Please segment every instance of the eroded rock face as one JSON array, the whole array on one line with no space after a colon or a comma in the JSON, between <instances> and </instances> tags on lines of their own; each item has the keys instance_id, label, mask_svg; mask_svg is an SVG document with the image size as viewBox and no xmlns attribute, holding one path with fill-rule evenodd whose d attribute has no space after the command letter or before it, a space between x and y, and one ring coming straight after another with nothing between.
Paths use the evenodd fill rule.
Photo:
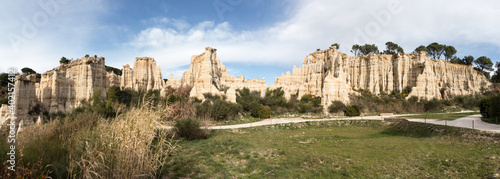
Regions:
<instances>
[{"instance_id":1,"label":"eroded rock face","mask_svg":"<svg viewBox=\"0 0 500 179\"><path fill-rule=\"evenodd\" d=\"M134 69L131 69L129 65L125 65L122 71L122 78L120 84L121 88L130 88L136 90L145 90L162 89L164 82L162 78L161 69L160 67L156 65L154 58L148 57L136 57L134 64Z\"/></svg>"},{"instance_id":2,"label":"eroded rock face","mask_svg":"<svg viewBox=\"0 0 500 179\"><path fill-rule=\"evenodd\" d=\"M44 109L50 112L58 112L56 111L69 112L74 107L80 105L81 100L86 100L90 99L95 90L100 89L105 91L109 85L107 74L105 70L105 59L102 57L86 57L81 59L71 61L69 64L63 64L53 70L43 73L39 86L39 94L37 95L38 101L40 101Z\"/></svg>"},{"instance_id":3,"label":"eroded rock face","mask_svg":"<svg viewBox=\"0 0 500 179\"><path fill-rule=\"evenodd\" d=\"M28 111L32 109L35 105L39 104L42 110L50 113L57 112L70 112L74 107L79 106L82 100L89 100L96 90L102 90L104 95L108 88L114 85L124 88L129 88L137 90L141 90L162 89L164 84L161 74L161 70L156 64L154 58L144 57L137 57L134 64L135 69L133 70L127 65L124 66L122 77L110 72L106 72L105 67L105 59L102 57L85 57L80 59L70 61L68 64L62 64L58 67L42 74L40 83L36 83L36 75L31 75L27 77L21 75L17 76L15 84L17 113L20 124L25 125L30 125L34 123L39 116L29 116Z\"/></svg>"},{"instance_id":4,"label":"eroded rock face","mask_svg":"<svg viewBox=\"0 0 500 179\"><path fill-rule=\"evenodd\" d=\"M331 104L335 99L349 104L349 94L353 93L355 89L367 89L376 95L382 92L389 93L395 90L402 91L407 87L413 90L408 96L415 96L429 99L436 98L440 99L458 95L464 95L473 94L480 91L481 87L489 86L491 84L484 76L477 72L470 66L454 64L440 60L431 59L424 52L416 53L389 55L378 55L372 54L359 57L349 57L345 54L336 51L336 49L330 49L312 53L304 59L304 65L299 68L294 66L292 75L288 72L277 78L271 88L282 87L285 93L285 97L290 98L292 94L300 97L306 94L310 94L322 97L322 102L325 107Z\"/></svg>"},{"instance_id":5,"label":"eroded rock face","mask_svg":"<svg viewBox=\"0 0 500 179\"><path fill-rule=\"evenodd\" d=\"M206 47L204 53L192 56L191 60L191 64L188 70L183 73L180 83L171 76L165 86L179 87L177 86L193 86L190 95L192 97L196 97L200 99L204 99L203 93L209 93L219 95L226 95L228 101L236 102L236 96L235 89L250 88L248 89L260 91L263 95L266 89L265 79L259 80L260 79L246 80L243 76L237 77L230 76L226 68L217 57L215 48Z\"/></svg>"}]
</instances>

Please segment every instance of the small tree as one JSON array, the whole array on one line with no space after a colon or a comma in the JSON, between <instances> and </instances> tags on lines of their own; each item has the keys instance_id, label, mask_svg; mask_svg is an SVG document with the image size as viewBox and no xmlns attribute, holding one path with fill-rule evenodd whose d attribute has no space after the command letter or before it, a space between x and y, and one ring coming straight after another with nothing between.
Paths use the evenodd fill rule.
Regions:
<instances>
[{"instance_id":1,"label":"small tree","mask_svg":"<svg viewBox=\"0 0 500 179\"><path fill-rule=\"evenodd\" d=\"M36 71L35 71L30 68L26 67L21 69L22 73L26 74L24 75L36 74Z\"/></svg>"},{"instance_id":2,"label":"small tree","mask_svg":"<svg viewBox=\"0 0 500 179\"><path fill-rule=\"evenodd\" d=\"M487 58L486 56L482 56L480 57L474 61L474 64L476 64L478 68L479 68L481 72L486 72L491 71L493 70L492 65L493 67L493 63L492 63L490 58Z\"/></svg>"},{"instance_id":3,"label":"small tree","mask_svg":"<svg viewBox=\"0 0 500 179\"><path fill-rule=\"evenodd\" d=\"M415 49L414 52L415 53L420 53L420 51L428 52L426 51L428 51L426 47L422 45L421 45Z\"/></svg>"},{"instance_id":4,"label":"small tree","mask_svg":"<svg viewBox=\"0 0 500 179\"><path fill-rule=\"evenodd\" d=\"M357 44L356 44L352 46L351 53L355 54L353 55L356 56L360 56L361 54L361 46Z\"/></svg>"},{"instance_id":5,"label":"small tree","mask_svg":"<svg viewBox=\"0 0 500 179\"><path fill-rule=\"evenodd\" d=\"M60 64L65 64L69 63L69 60L65 57L64 56L60 59L59 63L60 61Z\"/></svg>"},{"instance_id":6,"label":"small tree","mask_svg":"<svg viewBox=\"0 0 500 179\"><path fill-rule=\"evenodd\" d=\"M500 62L496 62L496 65L495 65L497 69L494 74L491 78L491 81L495 83L500 83Z\"/></svg>"},{"instance_id":7,"label":"small tree","mask_svg":"<svg viewBox=\"0 0 500 179\"><path fill-rule=\"evenodd\" d=\"M444 51L445 60L448 61L450 61L453 56L457 53L457 50L452 46L445 46Z\"/></svg>"},{"instance_id":8,"label":"small tree","mask_svg":"<svg viewBox=\"0 0 500 179\"><path fill-rule=\"evenodd\" d=\"M445 47L447 46L437 43L438 42L434 42L430 44L425 48L427 48L427 52L429 55L430 56L435 59L439 59L444 52L445 52Z\"/></svg>"},{"instance_id":9,"label":"small tree","mask_svg":"<svg viewBox=\"0 0 500 179\"><path fill-rule=\"evenodd\" d=\"M90 57L89 54L86 54L85 57Z\"/></svg>"},{"instance_id":10,"label":"small tree","mask_svg":"<svg viewBox=\"0 0 500 179\"><path fill-rule=\"evenodd\" d=\"M389 41L385 44L386 46L386 50L384 52L385 54L389 54L404 53L404 52L403 48L399 46L399 45Z\"/></svg>"},{"instance_id":11,"label":"small tree","mask_svg":"<svg viewBox=\"0 0 500 179\"><path fill-rule=\"evenodd\" d=\"M378 54L379 52L378 47L374 44L366 44L362 46L361 45L360 50L363 55L367 55L371 53L373 53Z\"/></svg>"},{"instance_id":12,"label":"small tree","mask_svg":"<svg viewBox=\"0 0 500 179\"><path fill-rule=\"evenodd\" d=\"M333 47L335 46L336 49L339 49L340 45L337 43L335 43L330 46Z\"/></svg>"}]
</instances>

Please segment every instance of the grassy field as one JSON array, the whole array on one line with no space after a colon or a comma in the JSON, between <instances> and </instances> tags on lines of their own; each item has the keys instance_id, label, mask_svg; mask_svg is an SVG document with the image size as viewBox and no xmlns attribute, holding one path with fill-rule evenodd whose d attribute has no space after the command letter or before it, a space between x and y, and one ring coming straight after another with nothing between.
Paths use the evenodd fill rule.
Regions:
<instances>
[{"instance_id":1,"label":"grassy field","mask_svg":"<svg viewBox=\"0 0 500 179\"><path fill-rule=\"evenodd\" d=\"M454 120L459 118L466 117L472 115L481 114L478 112L471 112L467 113L423 113L416 115L403 116L401 117L416 119L430 119L447 120Z\"/></svg>"},{"instance_id":2,"label":"grassy field","mask_svg":"<svg viewBox=\"0 0 500 179\"><path fill-rule=\"evenodd\" d=\"M335 178L343 177L368 178L482 178L497 176L500 172L500 135L480 133L476 131L449 127L414 123L406 123L398 125L390 125L382 121L332 121L328 122L310 122L294 124L287 124L245 129L225 130L215 130L209 139L192 141L178 141L178 150L168 158L167 164L162 172L169 177L216 178L232 178L236 177L261 178Z\"/></svg>"}]
</instances>

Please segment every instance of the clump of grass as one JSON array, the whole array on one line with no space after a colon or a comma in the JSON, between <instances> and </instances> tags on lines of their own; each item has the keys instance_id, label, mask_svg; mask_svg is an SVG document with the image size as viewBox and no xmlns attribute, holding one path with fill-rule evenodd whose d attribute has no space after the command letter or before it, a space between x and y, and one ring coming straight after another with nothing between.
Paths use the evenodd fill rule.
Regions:
<instances>
[{"instance_id":1,"label":"clump of grass","mask_svg":"<svg viewBox=\"0 0 500 179\"><path fill-rule=\"evenodd\" d=\"M210 135L210 131L206 129L202 129L198 120L190 118L186 118L176 121L176 122L174 126L174 130L175 134L187 140L206 139Z\"/></svg>"},{"instance_id":2,"label":"clump of grass","mask_svg":"<svg viewBox=\"0 0 500 179\"><path fill-rule=\"evenodd\" d=\"M69 169L71 177L88 178L128 178L157 177L169 153L174 149L174 145L168 138L167 131L161 130L156 128L160 114L156 111L145 108L133 108L128 112L118 117L112 121L101 120L94 130L90 131L83 131L72 140L74 143L70 144L70 160Z\"/></svg>"}]
</instances>

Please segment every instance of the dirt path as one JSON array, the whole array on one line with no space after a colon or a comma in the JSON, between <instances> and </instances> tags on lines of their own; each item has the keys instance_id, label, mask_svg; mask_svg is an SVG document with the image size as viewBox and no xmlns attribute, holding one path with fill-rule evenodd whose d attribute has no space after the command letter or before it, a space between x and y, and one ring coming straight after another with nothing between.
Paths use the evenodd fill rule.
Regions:
<instances>
[{"instance_id":1,"label":"dirt path","mask_svg":"<svg viewBox=\"0 0 500 179\"><path fill-rule=\"evenodd\" d=\"M268 119L261 121L251 123L239 124L235 125L217 126L209 126L208 129L230 129L245 128L261 126L278 124L293 123L297 123L311 121L323 121L346 120L383 120L382 116L366 116L362 117L347 117L339 118L317 119L288 118ZM500 133L500 125L486 123L480 120L481 115L472 115L469 116L450 121L439 120L431 119L408 119L409 121L416 122L429 123L439 125L445 125L466 128L473 128L473 122L474 124L474 129L493 132ZM408 116L408 113L403 115L394 115L397 116Z\"/></svg>"},{"instance_id":2,"label":"dirt path","mask_svg":"<svg viewBox=\"0 0 500 179\"><path fill-rule=\"evenodd\" d=\"M481 115L477 114L479 115L473 115L465 117L450 121L441 120L427 119L408 119L409 121L416 122L429 123L439 125L445 125L458 127L465 128L478 129L478 130L495 132L496 133L500 133L500 125L487 123L481 121Z\"/></svg>"}]
</instances>

